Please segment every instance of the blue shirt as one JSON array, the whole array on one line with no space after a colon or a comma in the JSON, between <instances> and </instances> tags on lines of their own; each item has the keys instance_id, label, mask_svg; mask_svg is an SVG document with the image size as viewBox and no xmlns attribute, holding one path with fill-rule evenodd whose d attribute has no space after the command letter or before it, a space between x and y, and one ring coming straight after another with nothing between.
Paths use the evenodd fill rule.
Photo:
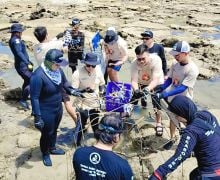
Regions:
<instances>
[{"instance_id":1,"label":"blue shirt","mask_svg":"<svg viewBox=\"0 0 220 180\"><path fill-rule=\"evenodd\" d=\"M26 47L24 43L20 38L15 35L13 35L9 41L9 45L13 54L14 54L15 62L15 67L17 68L26 66L30 63L28 53L27 55Z\"/></svg>"},{"instance_id":2,"label":"blue shirt","mask_svg":"<svg viewBox=\"0 0 220 180\"><path fill-rule=\"evenodd\" d=\"M197 161L199 170L204 174L213 173L217 170L220 170L220 135L215 132L216 131L220 132L220 128L218 123L216 119L212 114L207 111L198 111L195 115L193 120L185 129L175 153L173 156L156 170L162 177L175 170L184 160L190 156L192 151L194 151ZM211 129L201 121L208 123L216 130L214 131Z\"/></svg>"},{"instance_id":3,"label":"blue shirt","mask_svg":"<svg viewBox=\"0 0 220 180\"><path fill-rule=\"evenodd\" d=\"M93 146L89 146L91 147L83 147L76 150L73 157L73 164L77 180L132 180L133 178L133 174L130 166L127 161L111 151L105 150L100 149Z\"/></svg>"}]
</instances>

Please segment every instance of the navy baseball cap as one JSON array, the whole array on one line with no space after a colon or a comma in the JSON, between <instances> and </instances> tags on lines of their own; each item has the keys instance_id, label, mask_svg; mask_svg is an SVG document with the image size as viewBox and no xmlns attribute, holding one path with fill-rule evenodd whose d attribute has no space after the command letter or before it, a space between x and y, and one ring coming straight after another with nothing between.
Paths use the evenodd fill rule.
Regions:
<instances>
[{"instance_id":1,"label":"navy baseball cap","mask_svg":"<svg viewBox=\"0 0 220 180\"><path fill-rule=\"evenodd\" d=\"M71 24L69 25L74 26L76 26L74 25L80 24L80 20L77 18L73 18Z\"/></svg>"},{"instance_id":2,"label":"navy baseball cap","mask_svg":"<svg viewBox=\"0 0 220 180\"><path fill-rule=\"evenodd\" d=\"M142 37L146 37L153 38L153 32L148 30L146 30L142 33L141 34Z\"/></svg>"},{"instance_id":3,"label":"navy baseball cap","mask_svg":"<svg viewBox=\"0 0 220 180\"><path fill-rule=\"evenodd\" d=\"M118 40L118 36L116 32L112 30L107 30L104 38L104 42L108 44L109 43L113 43L117 41Z\"/></svg>"},{"instance_id":4,"label":"navy baseball cap","mask_svg":"<svg viewBox=\"0 0 220 180\"><path fill-rule=\"evenodd\" d=\"M96 65L100 64L100 60L98 59L97 55L91 52L90 52L86 54L85 59L81 62L83 63L91 65Z\"/></svg>"},{"instance_id":5,"label":"navy baseball cap","mask_svg":"<svg viewBox=\"0 0 220 180\"><path fill-rule=\"evenodd\" d=\"M61 50L55 49L51 49L46 53L45 60L52 62L61 66L65 66L68 65L68 61L63 57L63 52L59 51Z\"/></svg>"},{"instance_id":6,"label":"navy baseball cap","mask_svg":"<svg viewBox=\"0 0 220 180\"><path fill-rule=\"evenodd\" d=\"M14 24L10 27L9 33L10 31L10 33L17 32L23 32L25 30L23 26L21 24L17 23L16 23Z\"/></svg>"},{"instance_id":7,"label":"navy baseball cap","mask_svg":"<svg viewBox=\"0 0 220 180\"><path fill-rule=\"evenodd\" d=\"M178 55L179 54L184 52L185 53L191 52L190 51L190 45L185 41L178 41L173 47L173 48L169 53L174 56Z\"/></svg>"}]
</instances>

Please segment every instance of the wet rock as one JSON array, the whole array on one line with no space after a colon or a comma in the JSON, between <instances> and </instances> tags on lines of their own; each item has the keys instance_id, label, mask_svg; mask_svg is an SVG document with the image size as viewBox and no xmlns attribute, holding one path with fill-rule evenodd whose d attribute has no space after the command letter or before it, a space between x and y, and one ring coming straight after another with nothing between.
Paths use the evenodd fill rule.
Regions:
<instances>
[{"instance_id":1,"label":"wet rock","mask_svg":"<svg viewBox=\"0 0 220 180\"><path fill-rule=\"evenodd\" d=\"M160 42L164 45L162 46L169 47L173 47L173 45L179 40L176 38L166 38L164 39Z\"/></svg>"},{"instance_id":2,"label":"wet rock","mask_svg":"<svg viewBox=\"0 0 220 180\"><path fill-rule=\"evenodd\" d=\"M18 88L6 90L3 91L2 94L3 95L5 100L7 101L8 100L17 100L21 99L22 95L22 91L20 87Z\"/></svg>"}]
</instances>

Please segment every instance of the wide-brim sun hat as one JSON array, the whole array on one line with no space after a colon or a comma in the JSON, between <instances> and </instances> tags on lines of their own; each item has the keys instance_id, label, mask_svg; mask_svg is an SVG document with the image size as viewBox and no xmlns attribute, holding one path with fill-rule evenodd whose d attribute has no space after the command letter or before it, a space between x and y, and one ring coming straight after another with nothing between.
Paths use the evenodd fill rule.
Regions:
<instances>
[{"instance_id":1,"label":"wide-brim sun hat","mask_svg":"<svg viewBox=\"0 0 220 180\"><path fill-rule=\"evenodd\" d=\"M67 66L69 64L67 60L63 57L63 55L62 51L61 51L57 49L51 49L46 53L45 60L52 62L61 66Z\"/></svg>"},{"instance_id":2,"label":"wide-brim sun hat","mask_svg":"<svg viewBox=\"0 0 220 180\"><path fill-rule=\"evenodd\" d=\"M90 65L95 65L93 66L100 64L100 61L96 54L95 54L91 52L89 53L87 53L84 59L84 60L81 61L82 63Z\"/></svg>"}]
</instances>

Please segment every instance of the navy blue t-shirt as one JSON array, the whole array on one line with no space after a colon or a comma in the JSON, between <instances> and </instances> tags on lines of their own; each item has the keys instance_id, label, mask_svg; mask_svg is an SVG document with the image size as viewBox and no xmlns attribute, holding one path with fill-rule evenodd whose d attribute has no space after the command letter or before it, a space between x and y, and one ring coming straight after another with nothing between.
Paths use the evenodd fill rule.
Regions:
<instances>
[{"instance_id":1,"label":"navy blue t-shirt","mask_svg":"<svg viewBox=\"0 0 220 180\"><path fill-rule=\"evenodd\" d=\"M111 151L105 150L100 149L93 146L89 146L91 147L82 147L76 150L73 157L73 164L76 176L76 180L132 180L133 178L133 174L130 166L127 161Z\"/></svg>"}]
</instances>

